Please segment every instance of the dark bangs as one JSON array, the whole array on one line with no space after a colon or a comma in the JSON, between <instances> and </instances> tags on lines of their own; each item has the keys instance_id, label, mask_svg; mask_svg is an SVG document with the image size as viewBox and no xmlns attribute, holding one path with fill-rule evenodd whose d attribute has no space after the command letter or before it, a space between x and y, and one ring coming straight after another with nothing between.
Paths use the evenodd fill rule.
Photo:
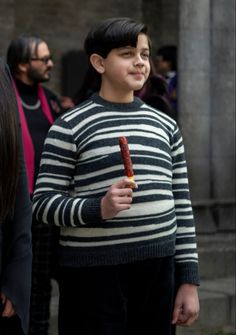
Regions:
<instances>
[{"instance_id":1,"label":"dark bangs","mask_svg":"<svg viewBox=\"0 0 236 335\"><path fill-rule=\"evenodd\" d=\"M112 18L103 21L99 23L94 27L92 28L87 37L84 44L84 48L88 56L94 53L98 54L104 58L106 58L109 52L113 49L128 46L136 47L137 43L138 36L141 32L147 35L147 27L143 23L139 23L129 18ZM149 47L151 47L149 37L148 39L149 43Z\"/></svg>"}]
</instances>

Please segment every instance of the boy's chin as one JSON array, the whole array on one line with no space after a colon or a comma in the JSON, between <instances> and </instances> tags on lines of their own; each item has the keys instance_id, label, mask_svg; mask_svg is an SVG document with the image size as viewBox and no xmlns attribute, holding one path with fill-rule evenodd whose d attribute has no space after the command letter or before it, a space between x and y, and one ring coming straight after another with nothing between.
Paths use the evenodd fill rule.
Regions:
<instances>
[{"instance_id":1,"label":"boy's chin","mask_svg":"<svg viewBox=\"0 0 236 335\"><path fill-rule=\"evenodd\" d=\"M144 85L144 83L141 84L138 84L134 86L133 90L136 91L140 90L140 88L141 90Z\"/></svg>"}]
</instances>

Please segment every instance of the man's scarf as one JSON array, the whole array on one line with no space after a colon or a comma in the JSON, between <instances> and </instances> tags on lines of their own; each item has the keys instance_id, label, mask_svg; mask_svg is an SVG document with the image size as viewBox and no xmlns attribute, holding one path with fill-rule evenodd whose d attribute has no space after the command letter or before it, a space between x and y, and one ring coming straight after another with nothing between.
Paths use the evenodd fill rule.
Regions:
<instances>
[{"instance_id":1,"label":"man's scarf","mask_svg":"<svg viewBox=\"0 0 236 335\"><path fill-rule=\"evenodd\" d=\"M28 179L28 185L29 193L32 194L34 190L34 181L35 165L35 161L34 157L35 153L33 144L32 139L30 134L25 116L21 102L19 93L16 85L14 81L13 82L13 86L15 90L21 123L23 140L24 152L24 156L25 160ZM42 111L48 120L51 125L53 123L53 119L50 108L43 89L41 85L39 83L38 85L38 92L37 90L39 101L40 99L41 107Z\"/></svg>"}]
</instances>

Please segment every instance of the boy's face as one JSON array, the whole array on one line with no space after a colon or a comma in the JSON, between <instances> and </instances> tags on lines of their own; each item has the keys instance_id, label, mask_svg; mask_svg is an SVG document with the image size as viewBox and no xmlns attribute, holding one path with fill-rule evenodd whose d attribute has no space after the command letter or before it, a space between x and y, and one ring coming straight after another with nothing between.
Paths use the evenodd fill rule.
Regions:
<instances>
[{"instance_id":1,"label":"boy's face","mask_svg":"<svg viewBox=\"0 0 236 335\"><path fill-rule=\"evenodd\" d=\"M109 92L109 99L113 99L113 101L120 100L128 101L133 101L133 92L142 88L150 73L150 64L149 59L150 53L148 39L145 34L139 34L136 47L127 46L111 50L107 57L103 61L102 85L100 91L105 99L104 93Z\"/></svg>"}]
</instances>

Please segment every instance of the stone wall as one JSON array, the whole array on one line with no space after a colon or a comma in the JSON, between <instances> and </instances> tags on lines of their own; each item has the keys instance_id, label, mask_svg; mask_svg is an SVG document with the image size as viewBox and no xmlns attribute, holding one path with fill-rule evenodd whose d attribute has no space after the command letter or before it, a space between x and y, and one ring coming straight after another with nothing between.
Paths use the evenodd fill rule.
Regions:
<instances>
[{"instance_id":1,"label":"stone wall","mask_svg":"<svg viewBox=\"0 0 236 335\"><path fill-rule=\"evenodd\" d=\"M153 48L154 54L158 48L164 45L170 44L177 45L178 43L178 28L179 30L178 14L179 0L147 0L143 2L142 10L143 16L143 21L149 25Z\"/></svg>"},{"instance_id":2,"label":"stone wall","mask_svg":"<svg viewBox=\"0 0 236 335\"><path fill-rule=\"evenodd\" d=\"M217 225L219 230L230 230L235 229L235 194L236 190L235 165L235 0L227 0L228 7L223 0L217 1L212 1L212 17L211 28L212 32L211 45L211 139L212 147L211 158L212 174L211 178L212 184L212 195L215 200L215 216Z\"/></svg>"},{"instance_id":3,"label":"stone wall","mask_svg":"<svg viewBox=\"0 0 236 335\"><path fill-rule=\"evenodd\" d=\"M8 45L8 44L12 37L15 26L15 17L14 12L15 14L14 5L14 0L0 0L0 55L1 57L5 55L5 51Z\"/></svg>"},{"instance_id":4,"label":"stone wall","mask_svg":"<svg viewBox=\"0 0 236 335\"><path fill-rule=\"evenodd\" d=\"M4 55L10 39L23 32L30 32L38 34L47 41L55 61L55 66L49 86L60 93L61 87L61 58L63 54L71 50L77 50L82 49L84 38L88 30L93 23L99 20L113 16L130 16L141 21L142 15L142 0L136 0L123 1L119 0L110 0L109 2L105 0L89 0L85 1L81 0L71 0L67 1L61 0L20 0L1 0L0 5L0 54Z\"/></svg>"},{"instance_id":5,"label":"stone wall","mask_svg":"<svg viewBox=\"0 0 236 335\"><path fill-rule=\"evenodd\" d=\"M67 1L61 0L20 0L0 0L0 55L4 55L10 40L15 36L23 32L30 32L39 34L42 38L46 40L54 57L55 65L50 83L47 84L60 95L62 89L61 80L61 61L63 55L73 50L81 50L83 47L83 41L88 30L93 23L102 19L114 16L128 16L138 20L143 20L149 27L151 36L153 40L153 49L155 50L160 46L167 43L172 43L177 44L178 28L177 30L178 1L168 0L131 0L127 1L121 0L89 0L85 1L81 0L71 0Z\"/></svg>"},{"instance_id":6,"label":"stone wall","mask_svg":"<svg viewBox=\"0 0 236 335\"><path fill-rule=\"evenodd\" d=\"M186 144L186 150L189 167L190 182L198 229L202 232L230 231L235 230L235 44L235 0L230 0L226 2L222 0L201 0L197 1L181 0L179 10L179 93L180 123Z\"/></svg>"}]
</instances>

